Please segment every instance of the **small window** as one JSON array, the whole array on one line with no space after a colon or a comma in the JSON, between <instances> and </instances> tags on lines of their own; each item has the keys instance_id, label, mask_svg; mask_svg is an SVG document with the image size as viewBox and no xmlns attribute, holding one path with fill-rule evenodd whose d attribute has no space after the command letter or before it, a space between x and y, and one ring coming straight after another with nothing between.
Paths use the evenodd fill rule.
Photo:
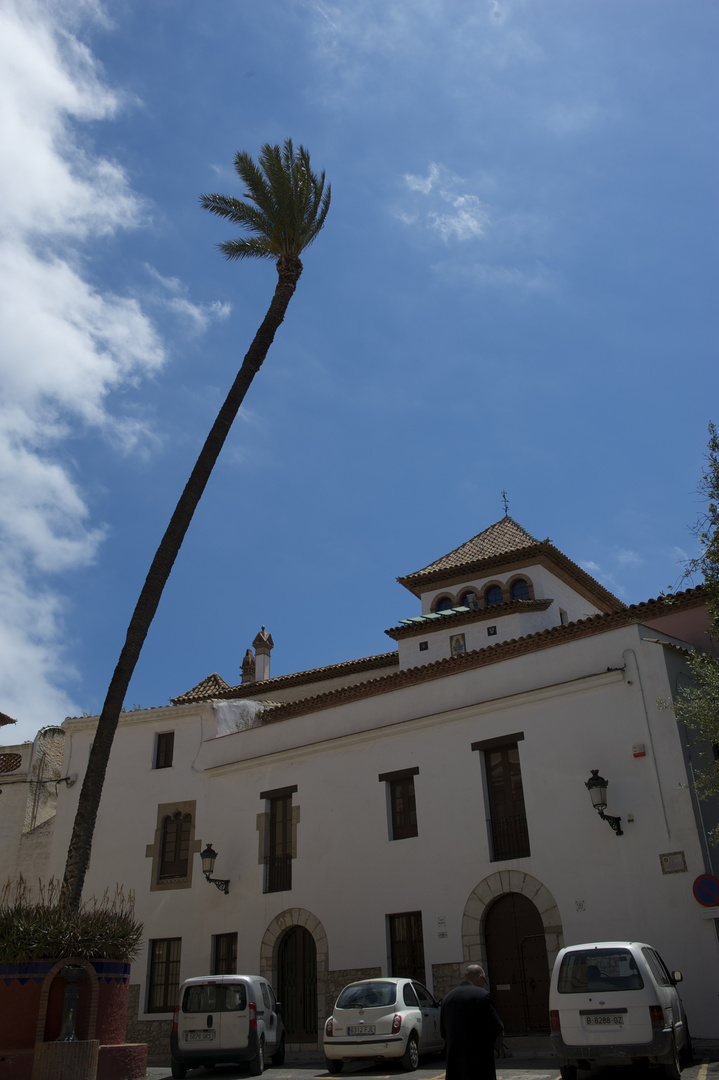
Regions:
<instances>
[{"instance_id":1,"label":"small window","mask_svg":"<svg viewBox=\"0 0 719 1080\"><path fill-rule=\"evenodd\" d=\"M660 986L673 986L673 981L666 967L658 954L653 949L644 947L642 952L655 979Z\"/></svg>"},{"instance_id":2,"label":"small window","mask_svg":"<svg viewBox=\"0 0 719 1080\"><path fill-rule=\"evenodd\" d=\"M371 981L351 984L343 989L338 998L335 1007L339 1009L353 1009L380 1006L386 1007L394 1005L396 1001L396 984L382 981Z\"/></svg>"},{"instance_id":3,"label":"small window","mask_svg":"<svg viewBox=\"0 0 719 1080\"><path fill-rule=\"evenodd\" d=\"M558 980L558 992L562 994L583 993L608 993L642 989L644 984L634 958L630 951L622 948L610 949L593 948L584 950L580 949L565 954L561 964Z\"/></svg>"},{"instance_id":4,"label":"small window","mask_svg":"<svg viewBox=\"0 0 719 1080\"><path fill-rule=\"evenodd\" d=\"M417 997L411 983L406 983L403 988L403 1000L405 1005L409 1007L418 1008L418 1003Z\"/></svg>"},{"instance_id":5,"label":"small window","mask_svg":"<svg viewBox=\"0 0 719 1080\"><path fill-rule=\"evenodd\" d=\"M419 1000L420 1007L424 1008L429 1007L436 1007L437 1003L427 989L420 984L415 982L413 986Z\"/></svg>"},{"instance_id":6,"label":"small window","mask_svg":"<svg viewBox=\"0 0 719 1080\"><path fill-rule=\"evenodd\" d=\"M473 589L468 591L464 592L460 598L460 605L467 607L471 610L479 610L479 600L477 594Z\"/></svg>"},{"instance_id":7,"label":"small window","mask_svg":"<svg viewBox=\"0 0 719 1080\"><path fill-rule=\"evenodd\" d=\"M447 611L452 609L454 605L452 599L449 597L443 597L436 603L434 611L439 612Z\"/></svg>"},{"instance_id":8,"label":"small window","mask_svg":"<svg viewBox=\"0 0 719 1080\"><path fill-rule=\"evenodd\" d=\"M485 592L485 603L487 607L503 603L504 597L502 588L498 585L490 585Z\"/></svg>"},{"instance_id":9,"label":"small window","mask_svg":"<svg viewBox=\"0 0 719 1080\"><path fill-rule=\"evenodd\" d=\"M171 939L156 939L150 941L150 966L148 982L148 1012L169 1012L174 1010L179 989L180 973L181 937Z\"/></svg>"},{"instance_id":10,"label":"small window","mask_svg":"<svg viewBox=\"0 0 719 1080\"><path fill-rule=\"evenodd\" d=\"M212 975L229 975L236 974L237 968L237 947L238 937L237 932L215 935L213 939L213 946L214 959Z\"/></svg>"},{"instance_id":11,"label":"small window","mask_svg":"<svg viewBox=\"0 0 719 1080\"><path fill-rule=\"evenodd\" d=\"M516 579L511 586L511 600L529 600L530 596L528 584L526 580L522 579Z\"/></svg>"},{"instance_id":12,"label":"small window","mask_svg":"<svg viewBox=\"0 0 719 1080\"><path fill-rule=\"evenodd\" d=\"M379 781L387 783L389 805L390 827L390 840L399 840L417 836L418 832L414 783L414 778L420 770L415 768L379 775Z\"/></svg>"},{"instance_id":13,"label":"small window","mask_svg":"<svg viewBox=\"0 0 719 1080\"><path fill-rule=\"evenodd\" d=\"M172 767L174 744L174 732L167 732L165 733L158 733L156 737L155 758L155 769L160 769Z\"/></svg>"}]
</instances>

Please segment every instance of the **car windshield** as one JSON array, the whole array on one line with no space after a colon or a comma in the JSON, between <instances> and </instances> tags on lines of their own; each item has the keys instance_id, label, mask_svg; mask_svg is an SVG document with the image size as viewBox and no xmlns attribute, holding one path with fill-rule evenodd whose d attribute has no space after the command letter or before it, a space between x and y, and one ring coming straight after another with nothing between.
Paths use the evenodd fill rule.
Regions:
<instances>
[{"instance_id":1,"label":"car windshield","mask_svg":"<svg viewBox=\"0 0 719 1080\"><path fill-rule=\"evenodd\" d=\"M186 987L183 997L182 1008L183 1013L224 1012L242 1011L246 1008L247 998L245 984L208 984L194 985Z\"/></svg>"},{"instance_id":2,"label":"car windshield","mask_svg":"<svg viewBox=\"0 0 719 1080\"><path fill-rule=\"evenodd\" d=\"M562 961L558 978L558 993L563 994L590 992L605 992L638 990L643 988L643 980L630 950L621 949L592 949L571 951L565 955Z\"/></svg>"},{"instance_id":3,"label":"car windshield","mask_svg":"<svg viewBox=\"0 0 719 1080\"><path fill-rule=\"evenodd\" d=\"M336 1008L343 1009L380 1007L394 1005L396 998L396 984L389 982L370 982L350 985L344 988L337 1000Z\"/></svg>"}]
</instances>

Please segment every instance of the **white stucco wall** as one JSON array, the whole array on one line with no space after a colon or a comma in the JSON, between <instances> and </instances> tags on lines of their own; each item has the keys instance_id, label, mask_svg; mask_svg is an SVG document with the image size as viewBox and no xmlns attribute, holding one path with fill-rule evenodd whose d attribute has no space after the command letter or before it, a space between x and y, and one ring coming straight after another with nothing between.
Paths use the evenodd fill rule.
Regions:
<instances>
[{"instance_id":1,"label":"white stucco wall","mask_svg":"<svg viewBox=\"0 0 719 1080\"><path fill-rule=\"evenodd\" d=\"M134 890L147 938L182 937L182 978L208 972L212 934L239 932L238 969L258 972L262 939L274 919L288 908L310 911L327 933L330 969L386 965L386 915L406 911L422 911L427 982L432 986L432 965L463 960L462 919L470 895L485 878L514 870L541 882L556 900L564 941L636 938L650 941L686 977L682 989L694 1035L717 1035L718 946L713 920L693 899L691 884L704 866L675 720L655 702L670 691L663 647L642 641L642 627L631 626L473 671L217 738L209 704L123 714L108 772L86 891L96 892L117 881ZM480 753L471 749L472 742L523 732L519 748L531 847L529 858L490 862ZM232 880L228 897L204 881L196 855L191 889L150 892L151 861L144 850L153 840L159 803L196 800L196 841L211 841L219 855L214 875ZM264 894L257 827L262 791L297 785L292 803L300 809L291 892ZM389 841L383 772L418 767L415 783L419 836L405 840ZM595 814L584 785L594 767L610 780L608 813L621 816L624 835L618 837ZM79 786L62 794L55 828L54 873L61 873ZM82 719L66 724L69 746L65 770L80 771L86 761L93 723ZM152 770L155 732L175 730L175 751L172 769ZM682 850L688 871L663 875L660 855ZM146 953L134 968L144 1002ZM633 757L635 743L644 743L645 757Z\"/></svg>"}]
</instances>

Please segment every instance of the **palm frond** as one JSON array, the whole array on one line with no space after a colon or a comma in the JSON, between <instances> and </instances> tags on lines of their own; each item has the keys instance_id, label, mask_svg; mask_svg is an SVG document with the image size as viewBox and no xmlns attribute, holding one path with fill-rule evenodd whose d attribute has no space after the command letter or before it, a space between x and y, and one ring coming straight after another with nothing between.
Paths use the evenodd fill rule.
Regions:
<instances>
[{"instance_id":1,"label":"palm frond","mask_svg":"<svg viewBox=\"0 0 719 1080\"><path fill-rule=\"evenodd\" d=\"M219 247L228 260L251 257L278 258L284 255L298 255L313 242L324 225L331 199L331 187L325 184L324 170L319 176L311 170L309 151L301 145L296 149L289 137L282 147L268 143L262 145L257 163L243 150L236 154L234 163L236 171L244 186L243 199L215 194L201 195L200 201L203 208L242 227L250 236L220 243Z\"/></svg>"}]
</instances>

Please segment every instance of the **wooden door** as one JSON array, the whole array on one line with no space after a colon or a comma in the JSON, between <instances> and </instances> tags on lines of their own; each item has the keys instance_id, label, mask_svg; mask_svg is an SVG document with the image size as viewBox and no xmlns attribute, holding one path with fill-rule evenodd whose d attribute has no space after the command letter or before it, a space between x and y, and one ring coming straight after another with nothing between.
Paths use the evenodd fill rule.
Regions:
<instances>
[{"instance_id":1,"label":"wooden door","mask_svg":"<svg viewBox=\"0 0 719 1080\"><path fill-rule=\"evenodd\" d=\"M304 927L296 926L288 930L281 940L278 951L278 976L277 995L281 1005L287 1043L316 1043L318 1035L317 996L317 970L316 947L312 936Z\"/></svg>"},{"instance_id":2,"label":"wooden door","mask_svg":"<svg viewBox=\"0 0 719 1080\"><path fill-rule=\"evenodd\" d=\"M548 1008L550 975L542 920L534 904L521 894L509 893L496 900L488 911L485 922L485 937L490 990L508 1035L518 1035L548 1032Z\"/></svg>"}]
</instances>

